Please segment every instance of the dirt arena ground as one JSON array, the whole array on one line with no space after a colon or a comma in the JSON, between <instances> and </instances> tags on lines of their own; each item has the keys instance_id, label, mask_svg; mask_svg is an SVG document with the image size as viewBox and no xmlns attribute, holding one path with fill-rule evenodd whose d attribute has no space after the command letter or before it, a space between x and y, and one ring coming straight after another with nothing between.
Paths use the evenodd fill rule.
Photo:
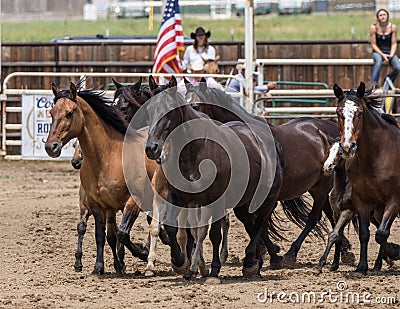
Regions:
<instances>
[{"instance_id":1,"label":"dirt arena ground","mask_svg":"<svg viewBox=\"0 0 400 309\"><path fill-rule=\"evenodd\" d=\"M315 276L313 270L323 251L325 241L308 238L300 252L296 268L288 270L270 270L267 261L260 279L244 279L241 275L241 264L247 239L242 225L232 216L229 238L229 258L221 271L222 285L203 285L204 279L188 281L174 274L169 264L169 249L160 244L157 266L158 276L149 278L142 276L146 264L126 253L127 275L121 278L115 276L112 264L112 254L106 245L106 274L101 277L91 276L95 260L95 248L93 218L90 219L84 242L83 271L77 274L73 268L77 234L79 173L71 168L69 162L0 161L0 233L1 237L0 246L1 257L0 274L0 308L224 308L232 308L333 307L358 307L358 301L372 307L394 307L399 305L400 293L400 261L390 268L385 264L381 272L370 272L368 277L354 273L355 266L342 265L337 272L329 272L329 264L320 276ZM145 216L141 215L131 234L135 241L144 241L147 235ZM371 226L371 239L369 249L369 264L371 268L377 253L377 246L374 240L375 229ZM347 233L353 245L353 251L358 259L358 238L352 227ZM390 240L399 243L400 226L397 220L392 229ZM291 230L285 235L292 241L300 231L290 223L284 223ZM211 263L210 244L208 240L205 247L206 261ZM280 243L283 252L289 249L290 241ZM380 305L394 301L398 302L394 305Z\"/></svg>"}]
</instances>

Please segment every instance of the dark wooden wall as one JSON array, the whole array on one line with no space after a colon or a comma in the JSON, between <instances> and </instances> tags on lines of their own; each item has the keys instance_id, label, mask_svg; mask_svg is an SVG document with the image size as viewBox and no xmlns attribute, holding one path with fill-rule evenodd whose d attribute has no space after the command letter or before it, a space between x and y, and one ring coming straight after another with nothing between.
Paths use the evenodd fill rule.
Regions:
<instances>
[{"instance_id":1,"label":"dark wooden wall","mask_svg":"<svg viewBox=\"0 0 400 309\"><path fill-rule=\"evenodd\" d=\"M44 72L150 72L155 48L155 44L144 45L129 43L110 43L85 44L75 43L4 43L1 47L2 66L1 75L2 81L9 73L17 71ZM271 58L294 59L298 58L313 59L325 58L358 59L370 59L372 50L367 41L308 41L304 42L257 42L257 58ZM368 66L339 65L327 66L307 66L303 65L289 66L266 66L265 71L265 80L272 80L310 82L324 82L331 86L336 82L346 88L356 85L361 81L369 81L372 67ZM220 56L220 67L222 73L230 73L234 67L238 58L244 58L244 42L212 42ZM14 79L8 88L38 88L49 89L51 82L55 82L61 85L68 82L66 79L44 78L21 78ZM110 82L110 80L100 79L94 82L96 87ZM382 76L386 73L387 67L383 68ZM121 78L122 82L128 82L128 78Z\"/></svg>"}]
</instances>

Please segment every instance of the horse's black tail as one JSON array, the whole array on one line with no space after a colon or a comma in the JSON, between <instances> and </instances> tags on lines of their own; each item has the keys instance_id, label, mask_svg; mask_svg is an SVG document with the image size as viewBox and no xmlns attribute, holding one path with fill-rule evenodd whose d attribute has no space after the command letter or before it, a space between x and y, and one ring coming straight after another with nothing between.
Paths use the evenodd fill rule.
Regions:
<instances>
[{"instance_id":1,"label":"horse's black tail","mask_svg":"<svg viewBox=\"0 0 400 309\"><path fill-rule=\"evenodd\" d=\"M299 228L303 229L306 225L308 220L308 216L311 210L312 206L301 196L300 197L290 200L285 201L281 201L282 206L285 214L290 221L296 224ZM324 234L328 233L329 231L328 227L326 226L325 222L320 220L311 232L310 235L324 239Z\"/></svg>"},{"instance_id":2,"label":"horse's black tail","mask_svg":"<svg viewBox=\"0 0 400 309\"><path fill-rule=\"evenodd\" d=\"M277 222L284 222L284 219L280 217L275 208L270 217L267 219L266 224L266 231L271 240L280 241L278 240L283 240L287 241L287 239L281 234L284 232L288 230L288 229L281 227L283 226Z\"/></svg>"}]
</instances>

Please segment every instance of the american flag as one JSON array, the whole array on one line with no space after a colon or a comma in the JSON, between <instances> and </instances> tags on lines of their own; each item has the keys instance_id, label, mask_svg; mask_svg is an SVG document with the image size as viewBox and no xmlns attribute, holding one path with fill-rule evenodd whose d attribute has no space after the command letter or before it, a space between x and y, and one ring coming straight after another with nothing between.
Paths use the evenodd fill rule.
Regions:
<instances>
[{"instance_id":1,"label":"american flag","mask_svg":"<svg viewBox=\"0 0 400 309\"><path fill-rule=\"evenodd\" d=\"M153 73L183 73L177 58L179 51L184 51L183 31L182 26L178 0L167 0L160 29L158 35L154 59Z\"/></svg>"}]
</instances>

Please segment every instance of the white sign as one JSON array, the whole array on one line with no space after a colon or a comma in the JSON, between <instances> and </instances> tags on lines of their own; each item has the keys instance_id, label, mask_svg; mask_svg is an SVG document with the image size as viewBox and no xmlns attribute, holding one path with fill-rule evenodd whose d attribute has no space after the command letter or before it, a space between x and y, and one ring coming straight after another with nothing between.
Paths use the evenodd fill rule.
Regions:
<instances>
[{"instance_id":1,"label":"white sign","mask_svg":"<svg viewBox=\"0 0 400 309\"><path fill-rule=\"evenodd\" d=\"M45 150L45 144L50 128L52 120L50 112L53 106L53 96L46 94L42 95L22 95L22 141L21 154L23 159L42 159L47 160L51 159L47 154ZM74 151L73 144L76 139L72 139L68 144L63 147L61 154L62 155L58 158L63 160L70 159L73 155Z\"/></svg>"}]
</instances>

